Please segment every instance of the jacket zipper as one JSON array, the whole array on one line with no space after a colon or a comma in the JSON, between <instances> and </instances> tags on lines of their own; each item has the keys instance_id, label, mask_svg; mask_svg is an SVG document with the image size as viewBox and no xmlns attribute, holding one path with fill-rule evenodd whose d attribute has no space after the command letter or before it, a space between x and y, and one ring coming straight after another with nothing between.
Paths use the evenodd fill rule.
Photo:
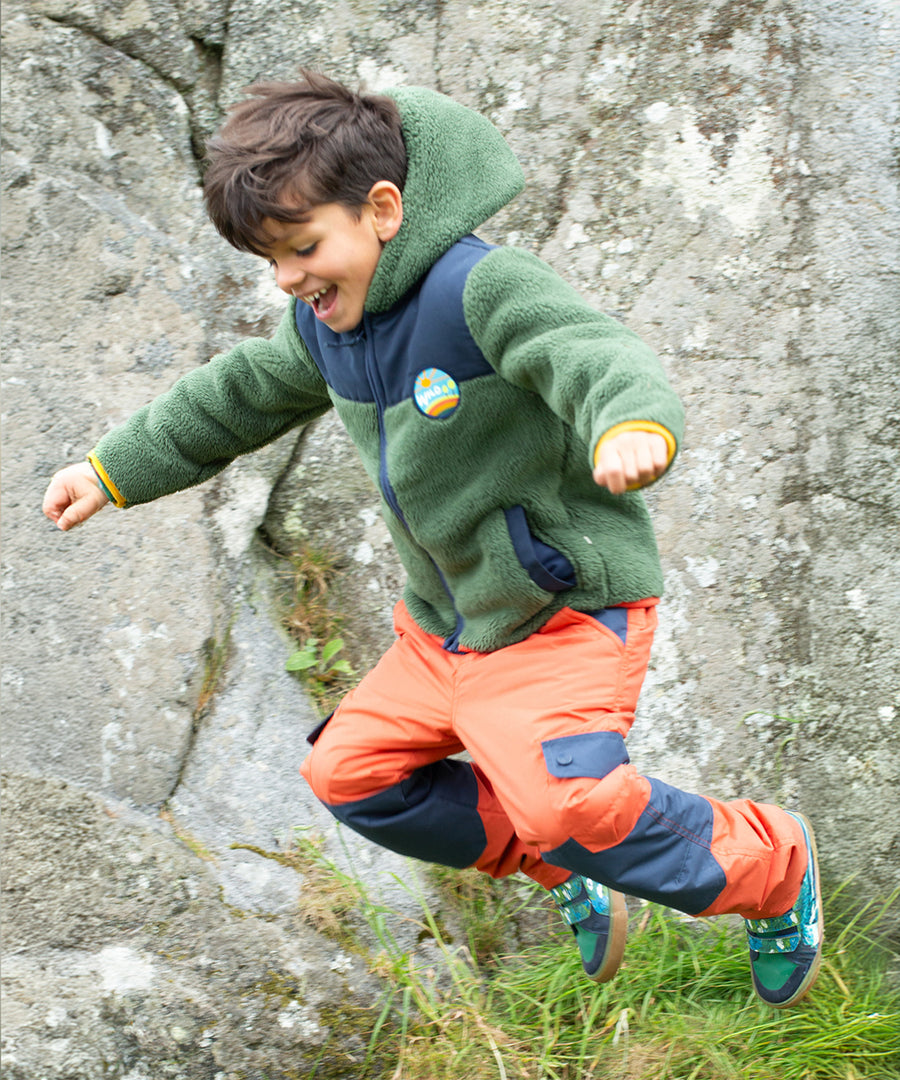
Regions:
<instances>
[{"instance_id":1,"label":"jacket zipper","mask_svg":"<svg viewBox=\"0 0 900 1080\"><path fill-rule=\"evenodd\" d=\"M384 411L386 402L383 385L375 358L373 328L369 316L364 314L363 319L365 350L365 366L367 376L376 406L379 440L379 486L387 504L412 539L412 533L400 508L396 494L390 482L387 465L387 442L384 421ZM431 555L422 549L431 562L451 603L456 619L456 625L453 632L444 639L443 648L451 652L459 652L459 639L464 626L464 621L455 604L455 600L443 573Z\"/></svg>"}]
</instances>

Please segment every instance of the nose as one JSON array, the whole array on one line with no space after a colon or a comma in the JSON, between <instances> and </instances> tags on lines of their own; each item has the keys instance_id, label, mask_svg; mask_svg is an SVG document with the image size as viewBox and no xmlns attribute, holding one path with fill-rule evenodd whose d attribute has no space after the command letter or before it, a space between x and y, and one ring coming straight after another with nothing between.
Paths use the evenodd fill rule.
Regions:
<instances>
[{"instance_id":1,"label":"nose","mask_svg":"<svg viewBox=\"0 0 900 1080\"><path fill-rule=\"evenodd\" d=\"M300 295L299 289L306 275L290 260L286 260L273 265L274 278L277 287L289 295Z\"/></svg>"}]
</instances>

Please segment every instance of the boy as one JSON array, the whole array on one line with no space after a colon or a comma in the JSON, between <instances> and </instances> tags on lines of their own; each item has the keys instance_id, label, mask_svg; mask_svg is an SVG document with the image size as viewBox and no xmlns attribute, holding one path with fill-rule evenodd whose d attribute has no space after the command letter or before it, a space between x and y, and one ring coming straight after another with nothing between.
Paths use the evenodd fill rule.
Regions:
<instances>
[{"instance_id":1,"label":"boy","mask_svg":"<svg viewBox=\"0 0 900 1080\"><path fill-rule=\"evenodd\" d=\"M522 170L490 122L432 91L408 88L362 97L319 75L306 73L299 84L257 84L210 144L204 195L212 221L231 245L264 256L291 302L272 341L250 340L191 373L100 441L86 463L63 469L51 482L43 508L62 530L77 525L110 501L123 508L201 482L235 459L335 406L360 452L409 578L396 612L397 642L313 735L301 772L331 813L362 834L404 855L504 876L520 870L550 890L576 937L586 974L600 983L613 977L622 957L627 920L622 890L696 915L738 912L747 919L753 983L762 1000L781 1008L800 1000L817 976L823 932L814 844L806 819L772 806L691 795L636 773L624 748L649 656L663 578L641 488L666 472L678 447L683 413L653 353L620 324L593 311L544 264L523 250L490 247L471 233L522 189ZM472 762L450 757L467 748Z\"/></svg>"}]
</instances>

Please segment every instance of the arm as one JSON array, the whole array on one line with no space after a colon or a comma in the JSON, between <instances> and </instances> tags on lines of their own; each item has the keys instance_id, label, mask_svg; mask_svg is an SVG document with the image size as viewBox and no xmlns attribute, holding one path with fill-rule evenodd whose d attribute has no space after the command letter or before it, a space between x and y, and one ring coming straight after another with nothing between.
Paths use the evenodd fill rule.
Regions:
<instances>
[{"instance_id":1,"label":"arm","mask_svg":"<svg viewBox=\"0 0 900 1080\"><path fill-rule=\"evenodd\" d=\"M102 438L88 458L104 489L118 507L132 506L198 484L219 472L236 457L267 444L285 432L316 417L331 407L327 388L296 329L292 301L273 339L250 339L185 375L170 389Z\"/></svg>"},{"instance_id":2,"label":"arm","mask_svg":"<svg viewBox=\"0 0 900 1080\"><path fill-rule=\"evenodd\" d=\"M558 416L573 426L590 449L589 465L596 481L616 494L657 478L672 463L683 428L683 411L653 351L616 320L595 311L547 265L525 251L501 247L473 267L465 288L464 303L469 329L487 359L506 380L540 395Z\"/></svg>"}]
</instances>

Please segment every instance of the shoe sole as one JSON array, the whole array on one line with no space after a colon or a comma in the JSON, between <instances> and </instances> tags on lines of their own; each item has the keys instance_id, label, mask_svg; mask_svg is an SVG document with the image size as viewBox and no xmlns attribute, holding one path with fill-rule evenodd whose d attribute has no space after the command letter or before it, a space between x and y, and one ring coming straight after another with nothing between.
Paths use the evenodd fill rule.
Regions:
<instances>
[{"instance_id":1,"label":"shoe sole","mask_svg":"<svg viewBox=\"0 0 900 1080\"><path fill-rule=\"evenodd\" d=\"M790 1007L801 1001L810 991L818 978L823 952L825 932L824 927L824 915L821 894L817 848L813 829L808 819L799 812L791 811L792 816L801 822L806 831L809 844L810 855L813 861L813 875L818 913L819 948L815 958L806 976L792 997L781 1003L768 1003L778 1010Z\"/></svg>"},{"instance_id":2,"label":"shoe sole","mask_svg":"<svg viewBox=\"0 0 900 1080\"><path fill-rule=\"evenodd\" d=\"M610 901L608 949L605 961L595 974L587 976L595 983L603 983L612 980L616 974L623 958L627 936L628 916L627 908L623 894L609 889Z\"/></svg>"}]
</instances>

